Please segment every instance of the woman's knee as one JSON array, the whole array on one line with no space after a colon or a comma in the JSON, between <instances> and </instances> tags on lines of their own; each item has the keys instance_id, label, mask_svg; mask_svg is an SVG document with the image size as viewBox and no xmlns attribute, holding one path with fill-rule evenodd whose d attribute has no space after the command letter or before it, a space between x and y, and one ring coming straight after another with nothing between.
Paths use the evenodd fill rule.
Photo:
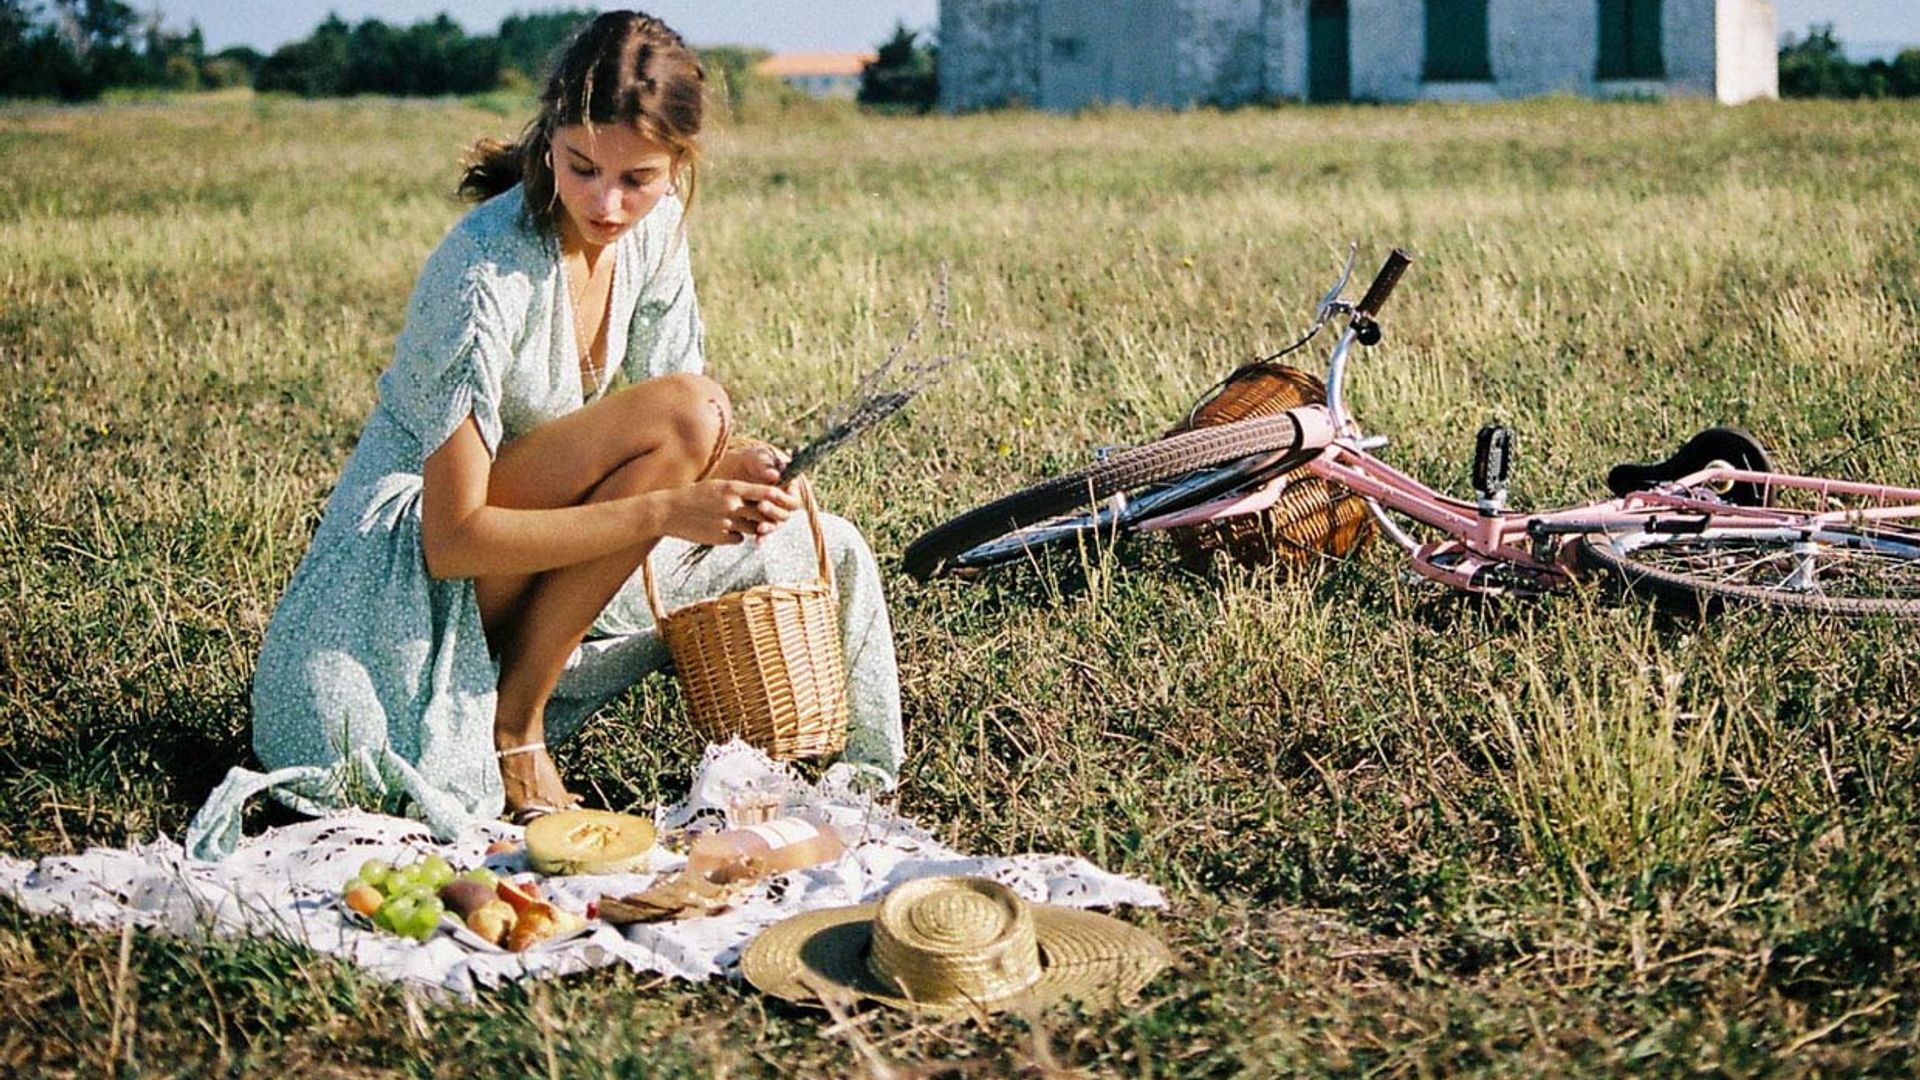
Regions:
<instances>
[{"instance_id":1,"label":"woman's knee","mask_svg":"<svg viewBox=\"0 0 1920 1080\"><path fill-rule=\"evenodd\" d=\"M635 428L648 431L657 449L685 460L694 470L704 473L723 448L731 428L731 408L727 393L719 383L703 375L679 373L655 377L633 388L637 393L633 401Z\"/></svg>"}]
</instances>

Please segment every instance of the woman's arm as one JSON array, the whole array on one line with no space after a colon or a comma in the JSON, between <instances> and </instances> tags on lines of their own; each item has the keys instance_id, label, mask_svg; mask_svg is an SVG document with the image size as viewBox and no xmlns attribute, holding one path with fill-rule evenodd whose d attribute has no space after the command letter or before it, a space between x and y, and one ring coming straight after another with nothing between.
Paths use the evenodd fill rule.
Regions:
<instances>
[{"instance_id":1,"label":"woman's arm","mask_svg":"<svg viewBox=\"0 0 1920 1080\"><path fill-rule=\"evenodd\" d=\"M794 495L777 487L730 480L709 480L685 486L557 509L520 510L486 504L492 460L471 418L425 461L422 515L425 556L430 575L440 579L535 573L592 560L638 544L673 536L704 544L736 544L746 534L765 535L799 507Z\"/></svg>"}]
</instances>

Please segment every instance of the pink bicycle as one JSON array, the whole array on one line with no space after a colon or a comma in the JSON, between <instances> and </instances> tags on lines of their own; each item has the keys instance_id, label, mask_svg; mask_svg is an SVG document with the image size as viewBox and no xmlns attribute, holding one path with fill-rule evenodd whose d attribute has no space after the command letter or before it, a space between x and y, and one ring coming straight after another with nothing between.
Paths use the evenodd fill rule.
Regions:
<instances>
[{"instance_id":1,"label":"pink bicycle","mask_svg":"<svg viewBox=\"0 0 1920 1080\"><path fill-rule=\"evenodd\" d=\"M1303 346L1331 322L1342 324L1327 364L1325 405L1298 406L1275 415L1200 428L1101 456L1099 461L963 513L920 536L903 555L906 570L918 578L969 572L1092 535L1158 530L1262 512L1300 475L1315 475L1362 496L1382 533L1404 551L1414 571L1448 586L1481 594L1533 595L1563 589L1584 569L1609 571L1631 590L1699 607L1736 601L1845 616L1920 619L1920 489L1775 472L1764 448L1743 430L1719 427L1700 432L1662 463L1617 465L1607 476L1611 498L1560 510L1513 512L1505 509L1514 435L1505 427L1483 428L1476 443L1472 501L1443 495L1374 456L1388 439L1365 433L1345 405L1344 380L1355 347L1379 343L1379 313L1411 259L1396 249L1359 302L1343 300L1355 260L1318 305L1313 325L1300 341L1260 365Z\"/></svg>"}]
</instances>

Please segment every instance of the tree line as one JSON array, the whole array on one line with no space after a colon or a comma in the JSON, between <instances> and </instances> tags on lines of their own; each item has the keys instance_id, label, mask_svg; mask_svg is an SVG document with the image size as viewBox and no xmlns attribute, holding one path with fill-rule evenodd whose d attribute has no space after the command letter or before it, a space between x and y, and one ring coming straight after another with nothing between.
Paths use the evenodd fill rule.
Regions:
<instances>
[{"instance_id":1,"label":"tree line","mask_svg":"<svg viewBox=\"0 0 1920 1080\"><path fill-rule=\"evenodd\" d=\"M590 9L563 9L507 17L493 35L470 35L446 13L402 27L372 17L351 25L332 13L307 37L266 54L242 46L209 54L197 25L184 32L166 30L159 10L143 14L125 0L0 0L0 96L85 101L112 89L199 90L239 86L311 97L356 95L434 96L526 88L543 75L551 53L597 13ZM928 110L935 101L934 52L903 27L879 49L879 58L862 78L862 103ZM701 51L710 79L731 111L789 101L798 93L753 74L754 65L770 54L760 49L722 46Z\"/></svg>"},{"instance_id":2,"label":"tree line","mask_svg":"<svg viewBox=\"0 0 1920 1080\"><path fill-rule=\"evenodd\" d=\"M114 87L150 87L188 90L251 84L261 54L249 49L232 49L209 55L197 26L183 33L164 30L158 14L143 16L122 0L0 0L0 96L89 100Z\"/></svg>"},{"instance_id":3,"label":"tree line","mask_svg":"<svg viewBox=\"0 0 1920 1080\"><path fill-rule=\"evenodd\" d=\"M0 96L89 100L117 87L189 90L248 85L261 92L286 92L312 97L370 94L425 96L474 93L525 86L541 73L550 52L597 12L583 9L508 16L493 35L469 35L447 13L403 27L370 18L353 25L331 14L308 37L265 54L243 46L209 54L197 24L184 32L165 30L159 10L144 14L123 0L0 0Z\"/></svg>"}]
</instances>

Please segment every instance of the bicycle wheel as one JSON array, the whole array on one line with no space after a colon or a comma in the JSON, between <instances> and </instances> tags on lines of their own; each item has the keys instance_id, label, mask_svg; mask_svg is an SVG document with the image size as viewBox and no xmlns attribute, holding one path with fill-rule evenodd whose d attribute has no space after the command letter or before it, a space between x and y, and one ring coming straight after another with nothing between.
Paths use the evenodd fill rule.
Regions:
<instances>
[{"instance_id":1,"label":"bicycle wheel","mask_svg":"<svg viewBox=\"0 0 1920 1080\"><path fill-rule=\"evenodd\" d=\"M1860 618L1876 616L1920 621L1920 531L1893 526L1834 525L1817 528L1781 528L1767 531L1723 530L1690 535L1639 531L1582 537L1582 558L1615 574L1629 589L1664 600L1689 602L1703 611L1725 602L1754 604L1789 610Z\"/></svg>"},{"instance_id":2,"label":"bicycle wheel","mask_svg":"<svg viewBox=\"0 0 1920 1080\"><path fill-rule=\"evenodd\" d=\"M1085 468L1051 478L966 512L926 532L908 546L902 557L903 569L921 581L940 573L987 566L1096 531L1120 529L1147 513L1164 513L1194 504L1248 482L1256 474L1272 475L1304 460L1287 460L1301 443L1298 425L1285 414L1185 431L1148 444L1123 450ZM1117 495L1129 496L1107 506L1100 505Z\"/></svg>"}]
</instances>

